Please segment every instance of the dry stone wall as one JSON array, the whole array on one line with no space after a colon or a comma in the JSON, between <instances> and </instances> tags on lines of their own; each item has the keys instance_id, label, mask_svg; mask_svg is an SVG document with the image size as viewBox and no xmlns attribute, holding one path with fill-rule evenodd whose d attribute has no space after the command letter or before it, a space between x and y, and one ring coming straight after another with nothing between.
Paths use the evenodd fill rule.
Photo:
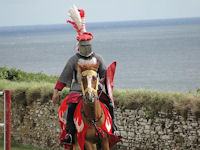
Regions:
<instances>
[{"instance_id":1,"label":"dry stone wall","mask_svg":"<svg viewBox=\"0 0 200 150\"><path fill-rule=\"evenodd\" d=\"M118 107L117 109L116 117L118 118L118 124L122 135L126 140L122 143L118 144L119 149L125 147L130 150L135 149L143 150L150 149L164 149L168 150L175 149L173 150L186 149L195 149L200 150L200 119L199 119L192 115L192 113L188 113L186 118L184 118L176 113L178 112L173 111L171 115L163 112L159 112L155 118L148 119L144 108L137 110L127 110L129 109L122 110Z\"/></svg>"},{"instance_id":2,"label":"dry stone wall","mask_svg":"<svg viewBox=\"0 0 200 150\"><path fill-rule=\"evenodd\" d=\"M190 113L184 118L175 111L171 112L171 114L160 112L154 117L149 118L144 108L136 109L134 110L117 108L115 109L118 127L121 133L125 140L119 144L112 149L131 150L138 149L136 150L159 149L192 149L196 150L200 149L200 119L195 117ZM12 104L12 125L11 134L12 140L14 140L27 145L33 145L39 147L47 147L53 150L60 149L64 149L60 147L58 137L61 132L58 121L57 114L59 106L58 104L54 105L50 99L47 103L42 103L39 99L28 106ZM3 106L1 102L0 107L0 120L2 123L2 114ZM0 138L3 138L3 130L4 129L0 128Z\"/></svg>"}]
</instances>

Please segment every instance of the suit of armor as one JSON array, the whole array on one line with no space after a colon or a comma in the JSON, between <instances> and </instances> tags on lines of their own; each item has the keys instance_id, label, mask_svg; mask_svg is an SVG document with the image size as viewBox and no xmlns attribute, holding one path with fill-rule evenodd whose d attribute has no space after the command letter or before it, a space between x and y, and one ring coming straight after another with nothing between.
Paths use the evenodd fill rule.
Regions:
<instances>
[{"instance_id":1,"label":"suit of armor","mask_svg":"<svg viewBox=\"0 0 200 150\"><path fill-rule=\"evenodd\" d=\"M86 57L81 55L78 53L77 53L69 59L58 80L55 87L58 91L60 91L65 87L71 88L70 89L69 98L71 94L72 95L77 94L82 94L81 86L80 82L81 78L81 76L79 72L77 72L77 66L78 62L83 61L91 61L96 60L99 64L98 75L100 79L105 78L106 70L106 66L102 57L99 55L93 52L90 56ZM79 96L77 96L77 99L71 100L70 100L68 104L68 108L66 114L64 116L67 121L66 128L67 133L71 134L72 136L71 135L72 139L74 137L75 129L73 118L74 112L78 101ZM99 98L101 102L103 102L107 107L108 108L114 123L114 115L113 106L108 96L104 93L99 97ZM116 131L116 127L114 124L113 133L115 129ZM70 143L72 141L66 141L66 143Z\"/></svg>"}]
</instances>

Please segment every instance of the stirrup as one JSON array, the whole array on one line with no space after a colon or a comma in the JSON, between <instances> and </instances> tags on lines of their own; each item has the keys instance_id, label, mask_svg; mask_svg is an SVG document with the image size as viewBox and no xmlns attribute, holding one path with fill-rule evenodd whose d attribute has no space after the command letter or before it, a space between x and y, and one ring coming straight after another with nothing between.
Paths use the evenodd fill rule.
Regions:
<instances>
[{"instance_id":1,"label":"stirrup","mask_svg":"<svg viewBox=\"0 0 200 150\"><path fill-rule=\"evenodd\" d=\"M72 135L71 134L67 134L66 136L67 137L60 140L65 144L70 145L72 145Z\"/></svg>"},{"instance_id":2,"label":"stirrup","mask_svg":"<svg viewBox=\"0 0 200 150\"><path fill-rule=\"evenodd\" d=\"M119 138L123 138L122 137L120 133L117 128L116 124L114 122L113 124L113 134L119 137Z\"/></svg>"},{"instance_id":3,"label":"stirrup","mask_svg":"<svg viewBox=\"0 0 200 150\"><path fill-rule=\"evenodd\" d=\"M119 131L115 130L113 134L119 137L120 139L122 137Z\"/></svg>"}]
</instances>

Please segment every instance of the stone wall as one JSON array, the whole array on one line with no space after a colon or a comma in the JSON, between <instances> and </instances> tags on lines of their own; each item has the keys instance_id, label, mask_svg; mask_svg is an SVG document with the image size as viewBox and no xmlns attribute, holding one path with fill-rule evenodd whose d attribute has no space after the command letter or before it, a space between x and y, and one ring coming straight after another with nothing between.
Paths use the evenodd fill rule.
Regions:
<instances>
[{"instance_id":1,"label":"stone wall","mask_svg":"<svg viewBox=\"0 0 200 150\"><path fill-rule=\"evenodd\" d=\"M185 118L179 115L174 111L170 114L160 112L154 117L149 118L144 108L133 110L116 108L116 113L117 123L122 135L124 138L123 142L118 144L114 149L122 149L126 150L139 149L143 150L150 149L200 149L200 119L195 117L189 112ZM59 106L58 104L54 105L49 99L49 102L43 103L39 100L32 102L32 105L26 106L12 103L12 125L11 134L12 140L28 145L33 145L39 147L49 147L49 149L64 149L59 146L59 142L58 137L61 131L59 125L57 114ZM3 105L4 104L0 103L0 122L2 122L3 114L2 115ZM4 129L0 128L0 138L3 138L3 130Z\"/></svg>"},{"instance_id":2,"label":"stone wall","mask_svg":"<svg viewBox=\"0 0 200 150\"><path fill-rule=\"evenodd\" d=\"M118 107L117 109L116 117L118 118L117 124L118 123L121 133L125 140L123 143L119 143L117 147L127 147L124 149L143 149L141 150L151 149L200 149L200 119L198 119L190 113L188 113L186 119L179 115L174 111L170 114L159 112L156 117L151 119L147 119L144 107L139 110L127 110L129 109L122 110Z\"/></svg>"}]
</instances>

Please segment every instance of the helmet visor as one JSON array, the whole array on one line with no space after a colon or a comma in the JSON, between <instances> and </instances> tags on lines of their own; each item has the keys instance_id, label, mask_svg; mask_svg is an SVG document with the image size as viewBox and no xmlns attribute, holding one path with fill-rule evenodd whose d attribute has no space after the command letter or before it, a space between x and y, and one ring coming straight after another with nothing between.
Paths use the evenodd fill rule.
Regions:
<instances>
[{"instance_id":1,"label":"helmet visor","mask_svg":"<svg viewBox=\"0 0 200 150\"><path fill-rule=\"evenodd\" d=\"M82 56L89 57L92 53L92 47L89 43L89 45L79 45L79 51Z\"/></svg>"}]
</instances>

